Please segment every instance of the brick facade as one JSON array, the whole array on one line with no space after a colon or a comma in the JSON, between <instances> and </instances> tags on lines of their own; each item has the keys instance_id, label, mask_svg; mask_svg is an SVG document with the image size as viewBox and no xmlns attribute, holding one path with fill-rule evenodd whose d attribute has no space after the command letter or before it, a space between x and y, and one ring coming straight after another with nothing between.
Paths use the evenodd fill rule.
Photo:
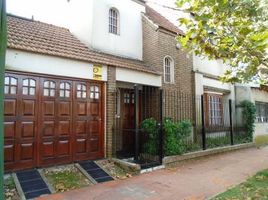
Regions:
<instances>
[{"instance_id":1,"label":"brick facade","mask_svg":"<svg viewBox=\"0 0 268 200\"><path fill-rule=\"evenodd\" d=\"M187 119L191 119L193 114L192 109L194 105L193 97L194 93L194 84L193 61L192 56L186 52L176 48L176 35L169 31L159 28L150 20L145 16L143 18L143 40L144 44L143 49L143 57L144 61L147 65L155 67L162 75L162 88L164 92L165 102L164 107L165 117L169 117L175 120ZM164 83L164 69L163 65L165 56L170 56L174 61L174 83Z\"/></svg>"},{"instance_id":2,"label":"brick facade","mask_svg":"<svg viewBox=\"0 0 268 200\"><path fill-rule=\"evenodd\" d=\"M181 50L176 48L176 35L171 32L160 29L155 30L155 25L145 17L143 17L143 59L146 64L147 65L155 67L157 70L163 74L164 69L163 68L163 61L165 56L169 56L172 57L175 63L174 83L170 84L165 84L162 76L163 85L163 89L174 90L183 92L189 94L193 94L194 82L193 73L192 68L193 70L193 63L192 56Z\"/></svg>"},{"instance_id":3,"label":"brick facade","mask_svg":"<svg viewBox=\"0 0 268 200\"><path fill-rule=\"evenodd\" d=\"M108 66L107 77L106 98L106 157L112 157L114 152L115 145L114 144L114 138L113 129L115 118L116 112L115 107L116 109L116 99L115 95L116 87L116 68L111 66Z\"/></svg>"}]
</instances>

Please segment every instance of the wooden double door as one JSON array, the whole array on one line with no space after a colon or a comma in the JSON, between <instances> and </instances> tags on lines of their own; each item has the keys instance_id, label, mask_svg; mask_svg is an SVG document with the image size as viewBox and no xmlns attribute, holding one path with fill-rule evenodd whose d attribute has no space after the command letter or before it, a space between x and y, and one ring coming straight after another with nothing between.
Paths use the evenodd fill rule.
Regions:
<instances>
[{"instance_id":1,"label":"wooden double door","mask_svg":"<svg viewBox=\"0 0 268 200\"><path fill-rule=\"evenodd\" d=\"M96 159L104 156L103 145L103 127L104 123L103 118L104 107L103 102L103 84L99 82L95 82L76 79L63 78L54 76L45 76L33 75L11 72L7 72L5 76L4 124L4 150L5 170L7 171L61 164L88 159Z\"/></svg>"}]
</instances>

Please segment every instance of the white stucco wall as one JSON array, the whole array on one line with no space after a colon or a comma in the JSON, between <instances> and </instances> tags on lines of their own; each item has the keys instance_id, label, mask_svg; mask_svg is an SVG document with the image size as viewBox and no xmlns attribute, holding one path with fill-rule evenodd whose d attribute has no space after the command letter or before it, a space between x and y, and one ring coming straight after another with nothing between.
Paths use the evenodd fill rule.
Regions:
<instances>
[{"instance_id":1,"label":"white stucco wall","mask_svg":"<svg viewBox=\"0 0 268 200\"><path fill-rule=\"evenodd\" d=\"M36 73L43 74L55 75L69 77L88 79L93 79L93 64L91 63L84 62L63 58L32 53L28 52L21 51L8 49L6 55L6 69L11 70ZM107 81L107 66L102 66L102 81Z\"/></svg>"},{"instance_id":2,"label":"white stucco wall","mask_svg":"<svg viewBox=\"0 0 268 200\"><path fill-rule=\"evenodd\" d=\"M68 23L63 23L64 26L69 28L74 35L75 35L83 42L94 49L111 54L142 60L142 17L141 13L145 11L145 7L142 5L132 0L84 0L77 0L73 1L70 1L68 8L70 13L74 10L76 10L75 15L69 14L67 18ZM109 33L109 9L114 7L120 12L120 31L119 35Z\"/></svg>"},{"instance_id":3,"label":"white stucco wall","mask_svg":"<svg viewBox=\"0 0 268 200\"><path fill-rule=\"evenodd\" d=\"M136 71L122 68L116 68L116 81L120 81L122 82L139 84L152 86L161 87L162 85L162 79L160 75L156 75L143 72Z\"/></svg>"},{"instance_id":4,"label":"white stucco wall","mask_svg":"<svg viewBox=\"0 0 268 200\"><path fill-rule=\"evenodd\" d=\"M228 67L226 65L225 66L221 60L210 60L207 58L202 58L197 56L193 56L193 65L194 71L197 71L207 73L212 75L219 76L223 75L226 69L228 69Z\"/></svg>"},{"instance_id":5,"label":"white stucco wall","mask_svg":"<svg viewBox=\"0 0 268 200\"><path fill-rule=\"evenodd\" d=\"M201 73L195 73L195 85L196 95L202 95L204 92L204 87L214 88L217 90L221 90L225 92L225 95L227 95L228 99L235 99L235 94L234 85L227 83L223 83L220 81L212 78L206 77Z\"/></svg>"},{"instance_id":6,"label":"white stucco wall","mask_svg":"<svg viewBox=\"0 0 268 200\"><path fill-rule=\"evenodd\" d=\"M223 83L220 81L211 77L218 77L223 75L226 69L228 69L228 66L224 65L222 61L220 60L210 60L207 58L202 58L194 55L193 58L193 69L195 73L195 83L196 95L200 95L204 93L204 88L206 87L213 88L224 91L227 95L226 98L235 99L235 93L234 86L231 84L227 83Z\"/></svg>"},{"instance_id":7,"label":"white stucco wall","mask_svg":"<svg viewBox=\"0 0 268 200\"><path fill-rule=\"evenodd\" d=\"M251 90L252 100L255 104L256 100L257 102L261 102L268 103L268 92L262 91L258 89L252 88ZM268 135L268 123L255 123L255 137L261 135Z\"/></svg>"}]
</instances>

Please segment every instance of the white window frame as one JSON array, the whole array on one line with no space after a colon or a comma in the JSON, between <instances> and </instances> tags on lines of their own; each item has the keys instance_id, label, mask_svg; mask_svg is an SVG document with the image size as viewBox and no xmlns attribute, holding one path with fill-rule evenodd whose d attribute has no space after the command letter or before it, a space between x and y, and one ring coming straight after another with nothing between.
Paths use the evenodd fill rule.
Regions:
<instances>
[{"instance_id":1,"label":"white window frame","mask_svg":"<svg viewBox=\"0 0 268 200\"><path fill-rule=\"evenodd\" d=\"M109 9L108 23L109 33L117 35L119 35L120 27L120 15L118 9L117 9L113 7Z\"/></svg>"},{"instance_id":2,"label":"white window frame","mask_svg":"<svg viewBox=\"0 0 268 200\"><path fill-rule=\"evenodd\" d=\"M175 66L174 68L175 64L173 58L170 56L165 56L163 60L163 64L164 78L164 83L169 83L173 84L175 82L174 79L174 74ZM168 73L166 68L168 67L170 68L169 77L170 75L170 80L167 80L167 76L166 78L167 73ZM170 66L167 66L167 61L166 63L167 58L170 62Z\"/></svg>"}]
</instances>

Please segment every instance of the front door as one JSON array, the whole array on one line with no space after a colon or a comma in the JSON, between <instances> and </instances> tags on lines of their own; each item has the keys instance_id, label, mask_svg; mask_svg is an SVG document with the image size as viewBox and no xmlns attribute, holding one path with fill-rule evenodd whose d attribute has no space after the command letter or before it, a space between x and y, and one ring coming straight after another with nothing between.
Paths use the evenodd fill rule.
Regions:
<instances>
[{"instance_id":1,"label":"front door","mask_svg":"<svg viewBox=\"0 0 268 200\"><path fill-rule=\"evenodd\" d=\"M123 150L124 152L128 152L130 154L134 154L135 150L135 107L134 90L123 90L123 99L122 97L123 104L123 108L122 112L123 116L123 133L122 137L123 143Z\"/></svg>"}]
</instances>

